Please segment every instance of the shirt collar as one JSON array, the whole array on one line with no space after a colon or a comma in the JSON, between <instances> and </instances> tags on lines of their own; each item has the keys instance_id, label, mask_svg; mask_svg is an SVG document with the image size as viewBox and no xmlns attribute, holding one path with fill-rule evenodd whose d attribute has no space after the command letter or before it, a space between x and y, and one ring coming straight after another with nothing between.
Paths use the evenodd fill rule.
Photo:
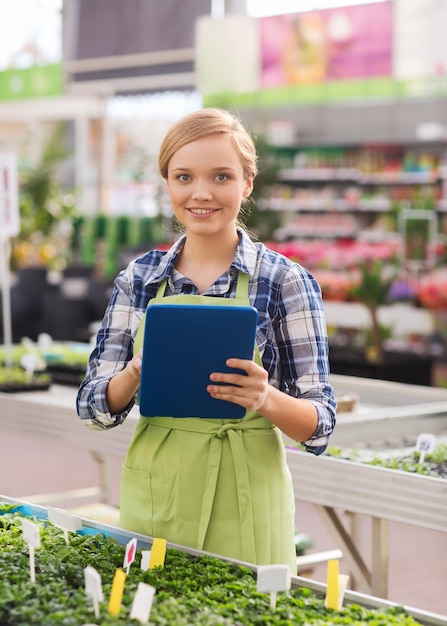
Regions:
<instances>
[{"instance_id":1,"label":"shirt collar","mask_svg":"<svg viewBox=\"0 0 447 626\"><path fill-rule=\"evenodd\" d=\"M239 241L232 264L235 269L253 276L255 271L258 252L257 246L243 229L238 229ZM149 282L152 283L159 282L165 278L171 276L177 259L183 247L186 237L186 233L176 241L161 259L159 264L152 276Z\"/></svg>"}]
</instances>

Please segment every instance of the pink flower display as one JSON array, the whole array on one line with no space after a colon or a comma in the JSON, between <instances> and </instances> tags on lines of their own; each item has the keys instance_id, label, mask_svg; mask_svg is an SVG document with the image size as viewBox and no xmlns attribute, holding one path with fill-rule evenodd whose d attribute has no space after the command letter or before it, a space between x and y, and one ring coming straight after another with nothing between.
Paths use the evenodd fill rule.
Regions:
<instances>
[{"instance_id":1,"label":"pink flower display","mask_svg":"<svg viewBox=\"0 0 447 626\"><path fill-rule=\"evenodd\" d=\"M447 268L439 268L427 274L419 280L417 287L417 295L420 302L425 308L438 310L441 309L447 309Z\"/></svg>"}]
</instances>

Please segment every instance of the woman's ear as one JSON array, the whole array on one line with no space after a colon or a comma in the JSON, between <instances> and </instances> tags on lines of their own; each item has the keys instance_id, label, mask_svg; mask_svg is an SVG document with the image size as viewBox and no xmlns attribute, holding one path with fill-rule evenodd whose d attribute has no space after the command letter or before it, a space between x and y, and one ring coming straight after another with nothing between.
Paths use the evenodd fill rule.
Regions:
<instances>
[{"instance_id":1,"label":"woman's ear","mask_svg":"<svg viewBox=\"0 0 447 626\"><path fill-rule=\"evenodd\" d=\"M248 178L245 182L245 187L243 192L243 196L244 198L248 198L251 194L253 190L253 180L252 178Z\"/></svg>"}]
</instances>

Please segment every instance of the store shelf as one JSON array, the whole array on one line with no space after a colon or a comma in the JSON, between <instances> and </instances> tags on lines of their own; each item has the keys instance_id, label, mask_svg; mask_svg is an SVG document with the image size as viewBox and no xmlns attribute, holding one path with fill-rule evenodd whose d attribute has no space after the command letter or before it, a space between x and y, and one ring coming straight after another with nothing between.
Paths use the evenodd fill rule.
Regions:
<instances>
[{"instance_id":1,"label":"store shelf","mask_svg":"<svg viewBox=\"0 0 447 626\"><path fill-rule=\"evenodd\" d=\"M272 234L272 238L278 240L318 238L322 232L325 238L357 239L364 233L383 226L383 216L393 216L387 222L387 228L397 229L397 225L391 226L399 207L424 208L431 207L436 213L445 214L447 182L445 160L445 141L436 143L390 144L383 143L352 146L348 144L333 145L324 147L272 147L273 152L281 166L277 175L277 183L264 189L257 205L261 211L271 211L283 214L283 225ZM348 230L344 229L340 232L334 226L332 214L351 216L355 225ZM307 222L303 215L312 213L314 217L312 227Z\"/></svg>"}]
</instances>

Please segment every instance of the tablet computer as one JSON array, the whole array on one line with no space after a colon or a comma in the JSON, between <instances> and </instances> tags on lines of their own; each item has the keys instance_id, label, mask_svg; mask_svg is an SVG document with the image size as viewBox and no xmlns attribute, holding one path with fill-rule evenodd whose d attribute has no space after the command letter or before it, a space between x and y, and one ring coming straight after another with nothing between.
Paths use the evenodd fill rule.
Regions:
<instances>
[{"instance_id":1,"label":"tablet computer","mask_svg":"<svg viewBox=\"0 0 447 626\"><path fill-rule=\"evenodd\" d=\"M157 303L147 307L144 328L142 367L139 398L141 415L148 417L156 416L240 419L247 413L245 408L231 402L212 398L206 390L212 372L242 371L228 368L225 363L231 357L253 360L257 320L257 310L251 306L225 305L166 304Z\"/></svg>"}]
</instances>

